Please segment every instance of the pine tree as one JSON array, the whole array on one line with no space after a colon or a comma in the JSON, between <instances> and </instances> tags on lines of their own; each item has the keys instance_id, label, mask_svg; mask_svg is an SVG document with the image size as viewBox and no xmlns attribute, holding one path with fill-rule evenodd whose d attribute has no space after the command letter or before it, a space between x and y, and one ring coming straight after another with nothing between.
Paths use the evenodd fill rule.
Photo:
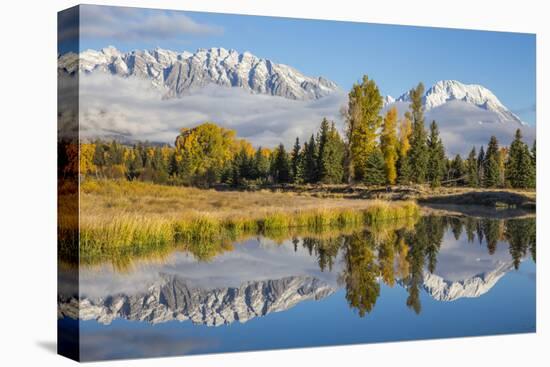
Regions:
<instances>
[{"instance_id":1,"label":"pine tree","mask_svg":"<svg viewBox=\"0 0 550 367\"><path fill-rule=\"evenodd\" d=\"M142 156L139 149L134 148L134 153L131 161L130 162L128 171L129 171L130 178L133 179L139 178L144 169Z\"/></svg>"},{"instance_id":2,"label":"pine tree","mask_svg":"<svg viewBox=\"0 0 550 367\"><path fill-rule=\"evenodd\" d=\"M105 159L105 149L104 145L101 141L97 140L94 145L96 149L95 150L93 160L93 164L98 167L102 168L106 164Z\"/></svg>"},{"instance_id":3,"label":"pine tree","mask_svg":"<svg viewBox=\"0 0 550 367\"><path fill-rule=\"evenodd\" d=\"M536 167L536 138L533 142L533 145L531 151L532 158L533 162L533 166Z\"/></svg>"},{"instance_id":4,"label":"pine tree","mask_svg":"<svg viewBox=\"0 0 550 367\"><path fill-rule=\"evenodd\" d=\"M424 120L422 99L424 92L424 87L422 83L419 83L417 87L410 90L409 94L411 99L410 107L412 112L413 124L413 129L411 137L411 147L409 153L410 170L415 173L411 178L413 182L420 183L425 183L427 176L427 171L428 161L427 136L424 125Z\"/></svg>"},{"instance_id":5,"label":"pine tree","mask_svg":"<svg viewBox=\"0 0 550 367\"><path fill-rule=\"evenodd\" d=\"M522 135L520 129L517 129L514 140L510 146L510 150L506 164L506 178L513 188L527 188L534 187L534 182L535 176L532 156L527 145L522 140Z\"/></svg>"},{"instance_id":6,"label":"pine tree","mask_svg":"<svg viewBox=\"0 0 550 367\"><path fill-rule=\"evenodd\" d=\"M384 156L385 166L386 182L391 185L395 184L397 176L397 167L396 167L398 156L397 122L397 109L393 106L387 113L384 119L380 139L381 148Z\"/></svg>"},{"instance_id":7,"label":"pine tree","mask_svg":"<svg viewBox=\"0 0 550 367\"><path fill-rule=\"evenodd\" d=\"M463 185L466 174L466 168L464 162L462 158L459 154L457 154L451 163L451 178L453 181L455 185Z\"/></svg>"},{"instance_id":8,"label":"pine tree","mask_svg":"<svg viewBox=\"0 0 550 367\"><path fill-rule=\"evenodd\" d=\"M499 186L501 179L500 175L499 160L499 149L498 142L495 136L491 136L485 157L484 162L484 180L483 182L485 187L489 187L491 188Z\"/></svg>"},{"instance_id":9,"label":"pine tree","mask_svg":"<svg viewBox=\"0 0 550 367\"><path fill-rule=\"evenodd\" d=\"M168 172L170 176L176 178L179 174L179 167L177 154L174 150L170 155L168 168Z\"/></svg>"},{"instance_id":10,"label":"pine tree","mask_svg":"<svg viewBox=\"0 0 550 367\"><path fill-rule=\"evenodd\" d=\"M466 165L467 182L468 186L473 187L477 187L478 185L478 178L479 176L478 171L478 167L475 147L473 147L469 154Z\"/></svg>"},{"instance_id":11,"label":"pine tree","mask_svg":"<svg viewBox=\"0 0 550 367\"><path fill-rule=\"evenodd\" d=\"M321 130L320 134L323 138L319 140L319 149L318 168L319 180L324 183L341 183L343 178L343 163L345 151L344 150L344 144L335 126L334 122L332 122L331 126L325 130L324 124L321 125Z\"/></svg>"},{"instance_id":12,"label":"pine tree","mask_svg":"<svg viewBox=\"0 0 550 367\"><path fill-rule=\"evenodd\" d=\"M493 188L498 186L500 179L499 166L497 160L494 156L490 156L485 160L484 171L485 172L484 179L484 187Z\"/></svg>"},{"instance_id":13,"label":"pine tree","mask_svg":"<svg viewBox=\"0 0 550 367\"><path fill-rule=\"evenodd\" d=\"M508 147L500 147L499 150L498 158L497 162L499 169L499 181L498 186L501 187L505 187L507 183L506 182L506 168L505 168L508 155Z\"/></svg>"},{"instance_id":14,"label":"pine tree","mask_svg":"<svg viewBox=\"0 0 550 367\"><path fill-rule=\"evenodd\" d=\"M305 145L304 150L304 172L305 182L309 183L313 183L317 182L318 178L317 158L318 154L317 144L316 143L313 135L311 135L309 142Z\"/></svg>"},{"instance_id":15,"label":"pine tree","mask_svg":"<svg viewBox=\"0 0 550 367\"><path fill-rule=\"evenodd\" d=\"M300 142L297 136L291 155L291 161L292 181L299 184L303 182L303 173L302 154Z\"/></svg>"},{"instance_id":16,"label":"pine tree","mask_svg":"<svg viewBox=\"0 0 550 367\"><path fill-rule=\"evenodd\" d=\"M531 151L532 163L534 174L534 183L533 188L536 187L536 138L533 142L533 145Z\"/></svg>"},{"instance_id":17,"label":"pine tree","mask_svg":"<svg viewBox=\"0 0 550 367\"><path fill-rule=\"evenodd\" d=\"M236 154L232 162L232 178L231 183L234 185L241 185L245 184L247 180L251 178L253 169L252 170L253 163L248 155L247 150L243 146L240 151Z\"/></svg>"},{"instance_id":18,"label":"pine tree","mask_svg":"<svg viewBox=\"0 0 550 367\"><path fill-rule=\"evenodd\" d=\"M270 171L270 161L269 157L261 147L259 147L256 152L254 156L253 167L253 177L261 181L266 182L268 179Z\"/></svg>"},{"instance_id":19,"label":"pine tree","mask_svg":"<svg viewBox=\"0 0 550 367\"><path fill-rule=\"evenodd\" d=\"M321 155L328 138L328 134L330 129L330 125L328 120L325 118L323 118L320 125L319 130L317 133L316 141L317 141L319 155Z\"/></svg>"},{"instance_id":20,"label":"pine tree","mask_svg":"<svg viewBox=\"0 0 550 367\"><path fill-rule=\"evenodd\" d=\"M378 131L382 120L379 114L383 104L382 97L375 82L370 80L366 74L362 80L361 84L355 84L350 92L348 96L348 107L346 115L346 126L350 157L349 162L350 167L346 170L352 174L354 180L362 181L365 175L366 161L371 153L375 150Z\"/></svg>"},{"instance_id":21,"label":"pine tree","mask_svg":"<svg viewBox=\"0 0 550 367\"><path fill-rule=\"evenodd\" d=\"M428 150L428 155L427 178L433 188L440 186L445 170L445 161L446 159L443 144L439 135L439 130L437 124L434 119L430 126L430 135L427 142Z\"/></svg>"},{"instance_id":22,"label":"pine tree","mask_svg":"<svg viewBox=\"0 0 550 367\"><path fill-rule=\"evenodd\" d=\"M363 181L366 185L382 185L386 182L384 157L380 149L376 148L369 156L365 164L365 173Z\"/></svg>"},{"instance_id":23,"label":"pine tree","mask_svg":"<svg viewBox=\"0 0 550 367\"><path fill-rule=\"evenodd\" d=\"M483 146L481 146L477 159L477 167L478 177L477 181L479 186L482 186L484 183L485 173L484 175L485 169L484 171L485 159L485 154Z\"/></svg>"},{"instance_id":24,"label":"pine tree","mask_svg":"<svg viewBox=\"0 0 550 367\"><path fill-rule=\"evenodd\" d=\"M288 156L285 149L284 145L281 143L275 151L274 153L273 162L271 169L272 175L276 183L286 183L290 182L290 166Z\"/></svg>"}]
</instances>

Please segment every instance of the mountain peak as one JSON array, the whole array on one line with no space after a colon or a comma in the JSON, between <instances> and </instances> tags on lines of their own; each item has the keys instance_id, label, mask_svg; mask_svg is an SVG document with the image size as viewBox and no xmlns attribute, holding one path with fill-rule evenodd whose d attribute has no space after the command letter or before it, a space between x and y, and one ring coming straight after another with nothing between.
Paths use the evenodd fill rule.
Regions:
<instances>
[{"instance_id":1,"label":"mountain peak","mask_svg":"<svg viewBox=\"0 0 550 367\"><path fill-rule=\"evenodd\" d=\"M477 106L482 109L496 113L499 122L514 122L522 125L526 124L521 119L504 106L492 91L481 85L475 84L466 84L456 80L442 80L437 82L426 91L423 97L423 101L426 111L434 109L449 102L456 101L460 101ZM409 92L406 92L397 99L397 101L404 102L410 102Z\"/></svg>"},{"instance_id":2,"label":"mountain peak","mask_svg":"<svg viewBox=\"0 0 550 367\"><path fill-rule=\"evenodd\" d=\"M392 104L396 102L396 99L390 95L388 95L383 98L383 107L385 107Z\"/></svg>"},{"instance_id":3,"label":"mountain peak","mask_svg":"<svg viewBox=\"0 0 550 367\"><path fill-rule=\"evenodd\" d=\"M214 84L226 87L238 87L256 94L265 94L297 100L309 100L321 98L339 90L335 83L322 77L310 77L289 66L258 57L248 51L240 53L232 49L228 50L220 47L202 48L193 53L185 51L179 52L157 48L150 50L139 50L123 53L111 46L99 50L87 50L80 53L76 64L73 56L61 55L58 59L58 68L70 74L77 72L88 74L102 72L124 77L135 76L149 80L163 91L166 97L181 97L193 89L201 88L209 84Z\"/></svg>"}]
</instances>

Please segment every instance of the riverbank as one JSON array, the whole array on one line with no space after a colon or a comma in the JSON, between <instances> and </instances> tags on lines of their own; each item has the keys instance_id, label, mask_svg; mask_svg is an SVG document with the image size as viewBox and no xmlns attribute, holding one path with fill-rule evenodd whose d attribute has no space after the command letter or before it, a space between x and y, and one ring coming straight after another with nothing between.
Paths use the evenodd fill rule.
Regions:
<instances>
[{"instance_id":1,"label":"riverbank","mask_svg":"<svg viewBox=\"0 0 550 367\"><path fill-rule=\"evenodd\" d=\"M292 192L281 192L266 190L249 192L208 190L193 188L165 186L141 182L115 181L111 180L97 181L88 180L82 183L80 193L80 259L93 259L120 254L162 253L167 249L184 246L199 258L207 258L218 251L222 251L227 244L239 238L254 235L260 235L272 238L285 237L294 233L312 233L316 234L417 217L420 213L418 205L411 201L394 202L379 200L336 198L324 198Z\"/></svg>"},{"instance_id":2,"label":"riverbank","mask_svg":"<svg viewBox=\"0 0 550 367\"><path fill-rule=\"evenodd\" d=\"M422 203L472 206L483 206L497 208L520 208L527 211L536 209L536 190L521 189L470 188L466 187L444 187L432 188L427 185L401 185L376 187L360 185L299 185L289 184L271 186L268 190L275 192L290 192L306 196L311 196L321 198L337 198L393 201L412 200ZM262 188L252 186L252 187L241 188L241 191L258 191ZM216 187L217 191L234 190L235 189L221 185Z\"/></svg>"}]
</instances>

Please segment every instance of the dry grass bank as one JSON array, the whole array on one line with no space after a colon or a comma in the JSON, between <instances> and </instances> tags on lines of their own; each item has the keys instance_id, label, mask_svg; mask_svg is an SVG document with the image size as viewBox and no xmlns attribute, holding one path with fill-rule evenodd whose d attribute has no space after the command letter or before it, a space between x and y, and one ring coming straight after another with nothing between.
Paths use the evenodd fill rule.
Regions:
<instances>
[{"instance_id":1,"label":"dry grass bank","mask_svg":"<svg viewBox=\"0 0 550 367\"><path fill-rule=\"evenodd\" d=\"M302 232L317 233L330 230L376 224L380 222L415 217L419 214L418 206L413 202L392 202L377 200L346 199L305 196L290 192L273 192L269 191L239 192L207 190L181 187L172 187L139 182L117 181L86 181L81 185L80 236L80 257L100 258L105 255L126 253L141 254L184 245L200 258L207 258L214 252L227 246L227 242L249 235L259 234L274 238L282 237L298 229Z\"/></svg>"}]
</instances>

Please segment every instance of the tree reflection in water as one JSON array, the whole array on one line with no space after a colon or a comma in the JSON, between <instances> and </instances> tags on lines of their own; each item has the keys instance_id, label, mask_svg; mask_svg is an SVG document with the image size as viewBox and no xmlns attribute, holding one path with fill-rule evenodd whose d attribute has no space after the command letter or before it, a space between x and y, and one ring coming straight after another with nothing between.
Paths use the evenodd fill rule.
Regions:
<instances>
[{"instance_id":1,"label":"tree reflection in water","mask_svg":"<svg viewBox=\"0 0 550 367\"><path fill-rule=\"evenodd\" d=\"M323 271L331 271L339 253L342 253L343 269L339 276L339 283L346 289L346 299L350 307L357 310L358 314L362 317L373 310L381 290L381 282L390 287L399 282L407 289L408 295L406 302L407 306L418 315L421 311L420 292L424 279L424 271L434 274L437 267L438 254L442 244L445 233L450 230L456 241L464 234L470 244L485 244L490 255L494 254L500 242L508 245L515 269L518 269L522 260L529 252L534 262L536 258L536 218L527 218L502 220L485 218L462 217L446 217L433 215L421 217L413 226L392 228L385 226L373 227L357 232L336 237L321 238L317 237L303 237L302 245L307 248L310 254L317 257L319 267ZM297 250L299 240L295 239L294 243Z\"/></svg>"}]
</instances>

